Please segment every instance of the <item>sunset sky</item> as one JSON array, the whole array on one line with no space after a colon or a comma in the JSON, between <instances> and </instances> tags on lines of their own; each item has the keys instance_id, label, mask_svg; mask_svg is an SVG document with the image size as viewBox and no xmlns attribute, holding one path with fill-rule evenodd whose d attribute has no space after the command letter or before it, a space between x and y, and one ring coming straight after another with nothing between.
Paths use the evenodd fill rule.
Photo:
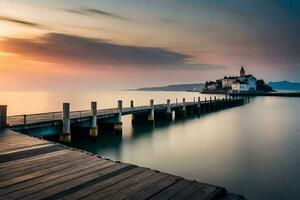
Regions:
<instances>
[{"instance_id":1,"label":"sunset sky","mask_svg":"<svg viewBox=\"0 0 300 200\"><path fill-rule=\"evenodd\" d=\"M27 90L120 89L180 83L196 83L218 78L227 75L237 75L241 65L245 66L247 72L267 81L285 80L300 81L300 0L88 0L0 0L0 90Z\"/></svg>"}]
</instances>

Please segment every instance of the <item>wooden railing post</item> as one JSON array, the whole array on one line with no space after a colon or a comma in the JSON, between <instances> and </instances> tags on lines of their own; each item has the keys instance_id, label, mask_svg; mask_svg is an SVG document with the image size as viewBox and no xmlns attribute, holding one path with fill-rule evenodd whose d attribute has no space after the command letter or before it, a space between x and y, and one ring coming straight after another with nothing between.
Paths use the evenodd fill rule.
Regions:
<instances>
[{"instance_id":1,"label":"wooden railing post","mask_svg":"<svg viewBox=\"0 0 300 200\"><path fill-rule=\"evenodd\" d=\"M201 97L198 97L197 107L198 109L198 113L200 116L201 112Z\"/></svg>"},{"instance_id":2,"label":"wooden railing post","mask_svg":"<svg viewBox=\"0 0 300 200\"><path fill-rule=\"evenodd\" d=\"M172 113L171 108L171 103L170 99L167 99L167 113Z\"/></svg>"},{"instance_id":3,"label":"wooden railing post","mask_svg":"<svg viewBox=\"0 0 300 200\"><path fill-rule=\"evenodd\" d=\"M97 117L97 102L91 102L91 106L92 118L92 124L90 130L90 136L93 137L97 137L98 135Z\"/></svg>"},{"instance_id":4,"label":"wooden railing post","mask_svg":"<svg viewBox=\"0 0 300 200\"><path fill-rule=\"evenodd\" d=\"M122 113L123 105L122 100L118 100L118 122L122 122Z\"/></svg>"},{"instance_id":5,"label":"wooden railing post","mask_svg":"<svg viewBox=\"0 0 300 200\"><path fill-rule=\"evenodd\" d=\"M152 98L150 101L150 110L151 108L149 116L148 117L148 121L154 121L154 101Z\"/></svg>"},{"instance_id":6,"label":"wooden railing post","mask_svg":"<svg viewBox=\"0 0 300 200\"><path fill-rule=\"evenodd\" d=\"M131 109L135 108L134 107L134 102L135 101L131 100L130 105Z\"/></svg>"},{"instance_id":7,"label":"wooden railing post","mask_svg":"<svg viewBox=\"0 0 300 200\"><path fill-rule=\"evenodd\" d=\"M70 104L68 103L63 103L63 114L62 118L63 122L63 127L62 134L60 134L60 141L63 142L71 142L71 138L70 125Z\"/></svg>"}]
</instances>

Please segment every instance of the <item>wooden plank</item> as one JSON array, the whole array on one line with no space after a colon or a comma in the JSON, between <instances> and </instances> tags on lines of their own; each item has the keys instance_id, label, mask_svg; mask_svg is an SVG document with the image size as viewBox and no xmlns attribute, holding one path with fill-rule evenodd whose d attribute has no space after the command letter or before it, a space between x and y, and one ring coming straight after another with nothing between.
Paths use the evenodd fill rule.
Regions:
<instances>
[{"instance_id":1,"label":"wooden plank","mask_svg":"<svg viewBox=\"0 0 300 200\"><path fill-rule=\"evenodd\" d=\"M28 150L31 150L40 148L49 146L53 146L55 144L49 143L43 143L41 144L28 146L16 149L12 149L8 151L2 152L1 151L0 156L3 156L9 154L20 152Z\"/></svg>"},{"instance_id":2,"label":"wooden plank","mask_svg":"<svg viewBox=\"0 0 300 200\"><path fill-rule=\"evenodd\" d=\"M21 164L25 165L31 162L37 161L43 159L47 159L47 158L52 156L55 155L63 154L72 150L67 149L63 149L63 150L47 153L40 155L39 155L32 157L16 160L3 163L0 163L0 169L5 168L13 168L13 167Z\"/></svg>"},{"instance_id":3,"label":"wooden plank","mask_svg":"<svg viewBox=\"0 0 300 200\"><path fill-rule=\"evenodd\" d=\"M0 163L6 162L14 160L22 159L23 158L32 157L37 155L41 155L47 153L57 151L64 149L64 147L60 145L52 145L54 146L49 146L40 148L38 149L28 150L20 152L13 153L4 155L0 155Z\"/></svg>"},{"instance_id":4,"label":"wooden plank","mask_svg":"<svg viewBox=\"0 0 300 200\"><path fill-rule=\"evenodd\" d=\"M98 182L92 185L85 186L85 187L80 189L76 188L76 190L72 192L73 191L66 192L64 195L58 196L59 199L64 200L75 200L83 198L88 196L91 194L108 187L116 183L126 179L130 177L148 170L148 169L140 167L135 167L137 168L134 168L121 174L119 174L108 179L100 182Z\"/></svg>"},{"instance_id":5,"label":"wooden plank","mask_svg":"<svg viewBox=\"0 0 300 200\"><path fill-rule=\"evenodd\" d=\"M171 185L183 179L175 176L169 175L168 176L159 181L156 182L132 195L125 199L138 200L143 199L147 199L158 193L163 190L167 188Z\"/></svg>"},{"instance_id":6,"label":"wooden plank","mask_svg":"<svg viewBox=\"0 0 300 200\"><path fill-rule=\"evenodd\" d=\"M18 166L17 170L10 173L5 171L5 170L0 171L0 183L3 181L14 178L15 177L19 177L28 174L47 169L60 166L73 161L77 159L83 158L87 158L89 156L82 154L78 153L78 154L71 153L66 155L65 155L62 157L58 157L58 158L53 160L49 159L50 160L44 160L44 162L40 163L38 163L38 165L31 168L27 168L22 165Z\"/></svg>"},{"instance_id":7,"label":"wooden plank","mask_svg":"<svg viewBox=\"0 0 300 200\"><path fill-rule=\"evenodd\" d=\"M150 199L154 200L175 199L192 199L215 200L222 199L228 192L223 188L194 181L189 181L179 177L127 164L119 163L94 156L83 151L77 151L58 144L51 143L6 130L7 131L0 131L0 199L65 199L63 200L74 199Z\"/></svg>"},{"instance_id":8,"label":"wooden plank","mask_svg":"<svg viewBox=\"0 0 300 200\"><path fill-rule=\"evenodd\" d=\"M72 176L66 176L61 178L61 180L55 179L54 182L53 187L48 187L52 184L48 182L44 184L40 184L35 187L32 191L33 187L28 189L30 190L22 191L22 199L24 200L39 199L43 199L64 191L64 190L72 188L89 181L98 177L103 176L112 172L129 166L128 164L121 164L112 162L108 162L105 164L96 166L83 171L81 171L75 174L72 174Z\"/></svg>"},{"instance_id":9,"label":"wooden plank","mask_svg":"<svg viewBox=\"0 0 300 200\"><path fill-rule=\"evenodd\" d=\"M138 191L143 189L154 183L159 181L168 176L168 174L157 172L156 173L144 180L130 186L122 190L117 192L110 196L107 197L113 199L117 199L121 198L124 199L129 197L129 196L134 194Z\"/></svg>"},{"instance_id":10,"label":"wooden plank","mask_svg":"<svg viewBox=\"0 0 300 200\"><path fill-rule=\"evenodd\" d=\"M26 138L15 139L15 138L10 140L6 138L2 138L0 141L1 146L0 147L2 150L15 148L28 146L36 144L43 144L48 143L42 140L39 141L35 139L36 140L31 140L31 139L26 137Z\"/></svg>"},{"instance_id":11,"label":"wooden plank","mask_svg":"<svg viewBox=\"0 0 300 200\"><path fill-rule=\"evenodd\" d=\"M53 144L51 143L38 143L40 144L36 144L25 146L19 147L7 149L0 150L0 155L5 154L12 151L23 150L25 148L33 147L38 146L44 145L47 144ZM1 149L1 145L3 144L0 144L0 149Z\"/></svg>"},{"instance_id":12,"label":"wooden plank","mask_svg":"<svg viewBox=\"0 0 300 200\"><path fill-rule=\"evenodd\" d=\"M180 180L166 189L154 195L149 199L152 200L165 200L169 199L184 189L192 183L192 181L186 180Z\"/></svg>"},{"instance_id":13,"label":"wooden plank","mask_svg":"<svg viewBox=\"0 0 300 200\"><path fill-rule=\"evenodd\" d=\"M155 171L151 170L147 170L143 172L129 178L125 180L119 182L111 186L90 195L82 199L103 199L106 197L116 193L117 192L129 187L130 186L136 183L146 179L146 180L152 175L156 173Z\"/></svg>"},{"instance_id":14,"label":"wooden plank","mask_svg":"<svg viewBox=\"0 0 300 200\"><path fill-rule=\"evenodd\" d=\"M206 184L195 182L197 181L193 181L191 184L178 193L169 199L174 200L182 200L189 199L193 194L206 185Z\"/></svg>"},{"instance_id":15,"label":"wooden plank","mask_svg":"<svg viewBox=\"0 0 300 200\"><path fill-rule=\"evenodd\" d=\"M47 182L49 182L52 180L60 178L86 169L103 163L105 162L105 160L101 160L93 161L95 160L89 158L88 162L86 159L82 160L76 161L71 165L66 166L62 169L53 173L49 173L42 176L27 180L8 186L4 188L0 188L0 195L8 194L9 193L30 187L34 187L35 185Z\"/></svg>"},{"instance_id":16,"label":"wooden plank","mask_svg":"<svg viewBox=\"0 0 300 200\"><path fill-rule=\"evenodd\" d=\"M75 160L77 161L67 163L50 168L38 171L32 173L17 177L1 182L0 183L0 188L6 187L10 185L11 185L28 180L46 175L47 174L53 173L70 167L76 165L81 162L88 162L90 158L89 158L87 154L87 157L83 157L82 159Z\"/></svg>"},{"instance_id":17,"label":"wooden plank","mask_svg":"<svg viewBox=\"0 0 300 200\"><path fill-rule=\"evenodd\" d=\"M48 163L50 163L59 159L63 159L66 157L64 156L70 157L75 154L72 151L64 150L61 151L61 154L55 154L46 158L41 159L27 162L26 164L21 163L13 165L9 167L6 167L0 168L0 174L3 173L6 175L10 173L27 169L33 168L40 165L44 165Z\"/></svg>"}]
</instances>

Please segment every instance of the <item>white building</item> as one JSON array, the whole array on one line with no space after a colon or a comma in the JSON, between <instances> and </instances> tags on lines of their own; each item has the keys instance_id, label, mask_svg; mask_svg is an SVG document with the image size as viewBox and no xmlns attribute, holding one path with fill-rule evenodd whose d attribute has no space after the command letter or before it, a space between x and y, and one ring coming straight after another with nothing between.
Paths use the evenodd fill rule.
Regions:
<instances>
[{"instance_id":1,"label":"white building","mask_svg":"<svg viewBox=\"0 0 300 200\"><path fill-rule=\"evenodd\" d=\"M250 88L249 89L249 85L248 83L243 81L238 80L232 84L232 90L235 92L248 92Z\"/></svg>"},{"instance_id":2,"label":"white building","mask_svg":"<svg viewBox=\"0 0 300 200\"><path fill-rule=\"evenodd\" d=\"M238 77L227 77L225 76L222 80L222 89L230 89L232 88L232 84L236 81Z\"/></svg>"},{"instance_id":3,"label":"white building","mask_svg":"<svg viewBox=\"0 0 300 200\"><path fill-rule=\"evenodd\" d=\"M256 82L256 78L252 75L245 75L245 71L243 67L243 65L240 71L240 77L238 77L234 83L233 83L231 87L233 92L252 92L257 90Z\"/></svg>"}]
</instances>

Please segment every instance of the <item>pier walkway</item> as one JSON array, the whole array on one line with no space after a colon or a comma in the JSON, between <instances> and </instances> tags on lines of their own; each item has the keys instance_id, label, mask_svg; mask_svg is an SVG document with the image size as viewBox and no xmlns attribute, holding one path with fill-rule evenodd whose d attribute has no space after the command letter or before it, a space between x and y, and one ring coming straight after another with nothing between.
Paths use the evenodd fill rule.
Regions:
<instances>
[{"instance_id":1,"label":"pier walkway","mask_svg":"<svg viewBox=\"0 0 300 200\"><path fill-rule=\"evenodd\" d=\"M112 199L154 199L160 200L169 199L187 199L210 200L229 199L225 188L195 181L187 180L183 178L154 170L129 164L118 162L103 158L100 156L59 144L38 139L6 129L0 131L0 200L23 199L33 200L36 199Z\"/></svg>"},{"instance_id":2,"label":"pier walkway","mask_svg":"<svg viewBox=\"0 0 300 200\"><path fill-rule=\"evenodd\" d=\"M97 105L95 101L95 107L89 110L75 111L70 111L70 105L68 105L68 109L67 113L63 111L57 112L53 112L34 114L22 115L8 116L6 120L7 122L7 127L8 127L14 130L20 131L25 129L29 129L37 127L55 126L63 124L64 114L66 114L68 119L67 120L72 124L81 123L86 121L90 121L94 115L98 121L104 120L130 114L135 115L141 115L147 113L154 116L158 113L169 112L173 112L177 113L181 116L183 111L187 113L187 114L191 113L195 114L196 113L206 113L227 108L243 105L244 101L243 99L231 98L216 99L216 96L213 100L212 98L200 101L200 97L196 102L195 98L193 102L186 102L184 97L183 102L177 103L170 103L169 99L167 104L158 104L154 105L153 99L151 102L150 100L150 105L146 106L134 106L132 100L131 107L122 108L122 101L118 102L118 108L102 109L97 109Z\"/></svg>"}]
</instances>

